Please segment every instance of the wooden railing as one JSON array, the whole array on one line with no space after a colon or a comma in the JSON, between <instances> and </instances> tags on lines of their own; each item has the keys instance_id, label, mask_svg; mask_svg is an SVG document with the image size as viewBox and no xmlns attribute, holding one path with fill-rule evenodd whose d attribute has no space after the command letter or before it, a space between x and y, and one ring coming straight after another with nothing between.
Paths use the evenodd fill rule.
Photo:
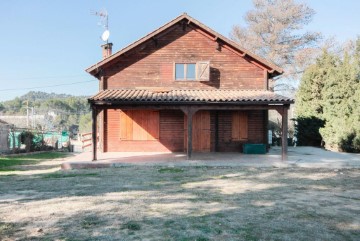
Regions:
<instances>
[{"instance_id":1,"label":"wooden railing","mask_svg":"<svg viewBox=\"0 0 360 241\"><path fill-rule=\"evenodd\" d=\"M92 132L88 132L90 133L84 133L80 134L80 139L82 143L82 150L83 150L87 147L92 146Z\"/></svg>"}]
</instances>

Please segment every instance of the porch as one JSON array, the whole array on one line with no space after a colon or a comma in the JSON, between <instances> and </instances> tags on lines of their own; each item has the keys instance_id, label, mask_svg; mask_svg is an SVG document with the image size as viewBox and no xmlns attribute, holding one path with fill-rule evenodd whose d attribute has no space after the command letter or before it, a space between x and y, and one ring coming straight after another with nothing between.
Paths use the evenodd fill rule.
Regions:
<instances>
[{"instance_id":1,"label":"porch","mask_svg":"<svg viewBox=\"0 0 360 241\"><path fill-rule=\"evenodd\" d=\"M256 143L267 144L267 110L277 110L282 116L282 159L286 160L287 146L287 124L288 118L287 114L289 107L293 100L277 95L271 91L247 90L173 90L119 89L101 91L95 96L89 99L92 108L93 160L97 160L98 144L95 140L99 132L100 140L104 140L104 144L100 147L103 152L114 151L137 151L141 152L154 151L169 152L186 151L187 160L194 159L193 152L197 151L210 153L228 151L241 151L243 143ZM163 122L161 116L161 111L177 112L176 125ZM168 142L163 142L161 133L166 133L166 137ZM176 140L176 147L172 146L172 140ZM220 136L226 132L227 136ZM175 139L174 132L178 133ZM250 113L259 113L254 115Z\"/></svg>"},{"instance_id":2,"label":"porch","mask_svg":"<svg viewBox=\"0 0 360 241\"><path fill-rule=\"evenodd\" d=\"M83 152L71 158L65 163L62 165L62 169L102 168L122 166L123 165L155 165L178 166L186 165L193 166L202 165L209 166L271 166L283 163L282 160L280 148L270 149L270 150L267 154L261 155L248 155L236 152L209 152L203 153L196 152L192 153L192 158L189 160L186 152L171 153L149 152L97 152L97 162L92 162L93 152Z\"/></svg>"},{"instance_id":3,"label":"porch","mask_svg":"<svg viewBox=\"0 0 360 241\"><path fill-rule=\"evenodd\" d=\"M116 152L98 153L98 161L92 162L92 152L85 152L75 155L62 164L62 169L100 168L113 167L120 167L126 165L131 165L166 166L170 167L177 166L202 166L225 167L247 166L250 167L279 167L296 166L310 168L352 168L360 166L360 154L342 153L328 151L324 149L312 147L289 147L287 162L283 162L281 156L281 147L276 146L271 148L267 154L263 155L247 155L239 153L193 153L193 160L188 160L185 153L158 153L152 152L144 153Z\"/></svg>"}]
</instances>

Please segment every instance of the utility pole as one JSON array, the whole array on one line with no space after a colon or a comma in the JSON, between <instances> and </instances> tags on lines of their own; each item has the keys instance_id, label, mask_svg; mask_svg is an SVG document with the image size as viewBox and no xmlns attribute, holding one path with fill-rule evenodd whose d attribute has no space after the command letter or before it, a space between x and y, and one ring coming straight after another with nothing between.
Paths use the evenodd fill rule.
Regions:
<instances>
[{"instance_id":1,"label":"utility pole","mask_svg":"<svg viewBox=\"0 0 360 241\"><path fill-rule=\"evenodd\" d=\"M29 128L29 101L28 100L26 101L27 105L26 109L27 111L27 128Z\"/></svg>"},{"instance_id":2,"label":"utility pole","mask_svg":"<svg viewBox=\"0 0 360 241\"><path fill-rule=\"evenodd\" d=\"M35 125L34 112L34 107L31 107L32 111L32 128L35 129Z\"/></svg>"}]
</instances>

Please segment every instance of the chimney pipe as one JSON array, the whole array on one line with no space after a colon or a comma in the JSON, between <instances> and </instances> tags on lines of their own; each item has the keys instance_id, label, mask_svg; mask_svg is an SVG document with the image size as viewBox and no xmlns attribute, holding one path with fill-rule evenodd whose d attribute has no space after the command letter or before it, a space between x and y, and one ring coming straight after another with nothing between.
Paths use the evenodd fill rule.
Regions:
<instances>
[{"instance_id":1,"label":"chimney pipe","mask_svg":"<svg viewBox=\"0 0 360 241\"><path fill-rule=\"evenodd\" d=\"M106 43L106 44L101 45L102 49L102 55L103 59L104 59L110 56L111 54L112 56L112 45L114 44L110 43Z\"/></svg>"}]
</instances>

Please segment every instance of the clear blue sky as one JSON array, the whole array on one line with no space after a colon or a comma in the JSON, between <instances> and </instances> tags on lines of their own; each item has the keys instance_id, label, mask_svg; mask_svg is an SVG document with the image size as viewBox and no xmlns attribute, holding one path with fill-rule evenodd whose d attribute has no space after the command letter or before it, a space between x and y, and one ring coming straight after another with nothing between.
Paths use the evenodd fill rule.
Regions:
<instances>
[{"instance_id":1,"label":"clear blue sky","mask_svg":"<svg viewBox=\"0 0 360 241\"><path fill-rule=\"evenodd\" d=\"M0 0L0 29L1 33L0 44L0 101L8 100L26 93L33 87L43 87L31 90L80 95L91 95L97 93L98 83L89 75L84 70L101 59L100 38L103 29L97 25L99 18L89 13L106 8L109 14L110 41L114 43L114 51L118 50L185 12L222 34L228 36L234 24L242 23L244 14L252 7L252 0L246 0L159 0L103 1L97 0L53 0L49 1L37 0L26 1L16 0ZM321 32L326 36L334 36L341 42L349 39L353 39L360 34L360 0L326 0L303 0L317 12L313 21L307 29ZM62 85L71 84L62 86L43 88L49 85ZM73 83L91 81L86 83L73 84Z\"/></svg>"}]
</instances>

